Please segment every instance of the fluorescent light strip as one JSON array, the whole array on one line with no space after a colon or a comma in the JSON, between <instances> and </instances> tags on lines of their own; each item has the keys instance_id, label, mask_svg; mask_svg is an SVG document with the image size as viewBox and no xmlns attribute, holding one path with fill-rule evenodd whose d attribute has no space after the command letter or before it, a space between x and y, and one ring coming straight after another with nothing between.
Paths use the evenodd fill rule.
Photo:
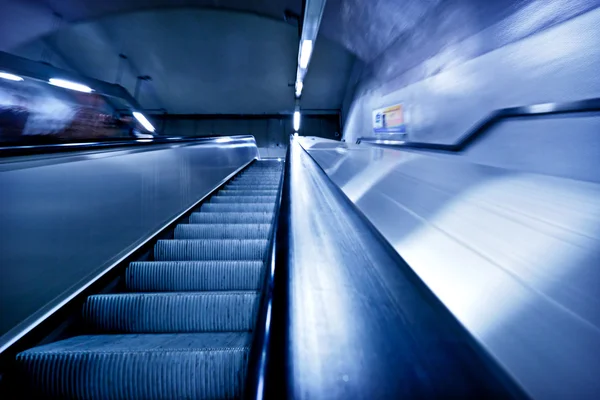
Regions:
<instances>
[{"instance_id":1,"label":"fluorescent light strip","mask_svg":"<svg viewBox=\"0 0 600 400\"><path fill-rule=\"evenodd\" d=\"M300 121L301 115L299 111L295 111L293 117L293 125L294 129L296 132L299 131L300 127Z\"/></svg>"},{"instance_id":2,"label":"fluorescent light strip","mask_svg":"<svg viewBox=\"0 0 600 400\"><path fill-rule=\"evenodd\" d=\"M300 67L304 69L306 69L310 60L313 48L313 41L311 40L305 40L302 44L301 50L300 61Z\"/></svg>"},{"instance_id":3,"label":"fluorescent light strip","mask_svg":"<svg viewBox=\"0 0 600 400\"><path fill-rule=\"evenodd\" d=\"M154 126L153 126L143 114L139 112L133 112L133 115L144 128L150 132L154 132L155 130Z\"/></svg>"},{"instance_id":4,"label":"fluorescent light strip","mask_svg":"<svg viewBox=\"0 0 600 400\"><path fill-rule=\"evenodd\" d=\"M51 78L50 80L49 78L49 83L55 86L64 88L72 90L86 93L90 93L94 91L94 90L87 86L82 84L61 79Z\"/></svg>"},{"instance_id":5,"label":"fluorescent light strip","mask_svg":"<svg viewBox=\"0 0 600 400\"><path fill-rule=\"evenodd\" d=\"M296 91L295 93L296 97L300 97L302 93L303 87L303 82L301 81L297 81L296 84Z\"/></svg>"},{"instance_id":6,"label":"fluorescent light strip","mask_svg":"<svg viewBox=\"0 0 600 400\"><path fill-rule=\"evenodd\" d=\"M7 80L14 81L23 81L24 79L22 77L12 74L5 72L1 72L0 70L0 78Z\"/></svg>"}]
</instances>

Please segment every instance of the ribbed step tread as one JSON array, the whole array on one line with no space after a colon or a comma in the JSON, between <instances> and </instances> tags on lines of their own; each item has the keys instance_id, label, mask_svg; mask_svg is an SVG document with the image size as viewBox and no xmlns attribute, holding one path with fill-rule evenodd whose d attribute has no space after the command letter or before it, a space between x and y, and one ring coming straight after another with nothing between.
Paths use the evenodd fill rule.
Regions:
<instances>
[{"instance_id":1,"label":"ribbed step tread","mask_svg":"<svg viewBox=\"0 0 600 400\"><path fill-rule=\"evenodd\" d=\"M242 396L251 336L247 333L210 333L204 334L99 335L80 336L27 350L16 356L27 385L21 398L101 399L129 399L133 400L162 399L227 399L238 398Z\"/></svg>"},{"instance_id":2,"label":"ribbed step tread","mask_svg":"<svg viewBox=\"0 0 600 400\"><path fill-rule=\"evenodd\" d=\"M232 181L232 183L239 184L248 184L267 185L275 185L279 184L279 179L251 178L240 178Z\"/></svg>"},{"instance_id":3,"label":"ribbed step tread","mask_svg":"<svg viewBox=\"0 0 600 400\"><path fill-rule=\"evenodd\" d=\"M189 262L137 262L131 263L126 272L126 286L128 291L137 292L166 292L170 291L179 292L191 291L260 290L262 285L264 266L263 261L213 261Z\"/></svg>"},{"instance_id":4,"label":"ribbed step tread","mask_svg":"<svg viewBox=\"0 0 600 400\"><path fill-rule=\"evenodd\" d=\"M276 196L221 196L220 193L210 198L210 203L237 203L241 204L252 203L265 203L274 204L276 200Z\"/></svg>"},{"instance_id":5,"label":"ribbed step tread","mask_svg":"<svg viewBox=\"0 0 600 400\"><path fill-rule=\"evenodd\" d=\"M273 183L261 182L257 183L247 182L231 182L226 185L227 188L232 187L246 188L258 190L279 190L279 183Z\"/></svg>"},{"instance_id":6,"label":"ribbed step tread","mask_svg":"<svg viewBox=\"0 0 600 400\"><path fill-rule=\"evenodd\" d=\"M273 220L274 216L274 212L267 212L257 213L248 212L234 213L228 212L220 213L215 212L211 213L193 213L190 217L189 224L262 224L266 223L270 224Z\"/></svg>"},{"instance_id":7,"label":"ribbed step tread","mask_svg":"<svg viewBox=\"0 0 600 400\"><path fill-rule=\"evenodd\" d=\"M197 240L159 240L155 246L154 251L155 261L197 261L220 260L263 260L265 255L268 244L268 240L248 239L201 239Z\"/></svg>"},{"instance_id":8,"label":"ribbed step tread","mask_svg":"<svg viewBox=\"0 0 600 400\"><path fill-rule=\"evenodd\" d=\"M276 190L246 190L242 189L238 190L232 189L222 189L216 194L219 196L233 196L237 197L242 196L272 196L276 198L278 191Z\"/></svg>"},{"instance_id":9,"label":"ribbed step tread","mask_svg":"<svg viewBox=\"0 0 600 400\"><path fill-rule=\"evenodd\" d=\"M84 306L83 316L87 327L95 332L120 333L162 333L248 331L253 329L255 311L260 297L256 291L251 292L198 292L176 293L127 293L89 296Z\"/></svg>"},{"instance_id":10,"label":"ribbed step tread","mask_svg":"<svg viewBox=\"0 0 600 400\"><path fill-rule=\"evenodd\" d=\"M180 224L175 228L174 235L174 239L267 239L270 232L271 224Z\"/></svg>"},{"instance_id":11,"label":"ribbed step tread","mask_svg":"<svg viewBox=\"0 0 600 400\"><path fill-rule=\"evenodd\" d=\"M206 203L201 206L200 210L203 212L274 212L275 203L250 203L240 204L218 203Z\"/></svg>"}]
</instances>

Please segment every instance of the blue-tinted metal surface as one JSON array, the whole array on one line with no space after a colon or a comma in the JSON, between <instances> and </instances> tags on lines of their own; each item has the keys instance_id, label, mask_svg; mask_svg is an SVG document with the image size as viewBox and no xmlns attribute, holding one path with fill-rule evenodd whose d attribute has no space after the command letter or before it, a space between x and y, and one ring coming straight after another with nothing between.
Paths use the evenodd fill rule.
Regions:
<instances>
[{"instance_id":1,"label":"blue-tinted metal surface","mask_svg":"<svg viewBox=\"0 0 600 400\"><path fill-rule=\"evenodd\" d=\"M352 142L372 131L372 113L374 109L400 103L405 107L408 137L412 142L453 143L464 133L493 110L527 104L569 101L600 96L600 82L595 68L600 58L598 27L600 20L600 2L596 0L481 1L473 0L448 0L443 2L407 34L401 37L358 74L356 94L351 102L346 102L348 110L344 133L346 141ZM555 137L562 137L566 134L552 128L548 133ZM599 125L591 123L591 129L597 130ZM398 20L402 6L398 3Z\"/></svg>"},{"instance_id":2,"label":"blue-tinted metal surface","mask_svg":"<svg viewBox=\"0 0 600 400\"><path fill-rule=\"evenodd\" d=\"M283 198L289 189L289 204L281 209L288 225L289 236L285 243L280 243L285 259L285 270L278 270L275 288L275 305L289 301L289 314L274 312L274 323L283 323L285 333L282 347L271 349L272 359L270 389L286 386L287 392L274 394L271 398L327 399L468 398L502 398L519 397L519 392L479 353L468 335L385 242L380 238L294 139L290 148L289 172ZM287 290L282 290L282 276L286 278Z\"/></svg>"},{"instance_id":3,"label":"blue-tinted metal surface","mask_svg":"<svg viewBox=\"0 0 600 400\"><path fill-rule=\"evenodd\" d=\"M182 143L125 150L97 151L64 156L8 158L0 166L0 302L2 308L0 323L0 347L10 342L12 338L70 296L86 282L102 273L142 243L152 234L191 206L235 172L258 156L256 144L252 137L224 137L204 140L202 144Z\"/></svg>"},{"instance_id":4,"label":"blue-tinted metal surface","mask_svg":"<svg viewBox=\"0 0 600 400\"><path fill-rule=\"evenodd\" d=\"M214 143L215 137L188 137L170 136L168 137L159 137L136 139L108 139L96 141L85 141L59 142L58 138L56 143L17 145L0 147L0 157L8 157L24 155L46 154L68 152L79 151L100 150L113 148L134 147L139 147L151 145L193 144ZM223 143L230 143L234 145L237 143L242 143L249 140L254 141L253 137L249 135L240 135L236 136L229 136L219 140Z\"/></svg>"},{"instance_id":5,"label":"blue-tinted metal surface","mask_svg":"<svg viewBox=\"0 0 600 400\"><path fill-rule=\"evenodd\" d=\"M445 144L407 141L395 139L392 134L385 137L359 137L355 143L360 144L361 142L378 145L387 145L402 148L409 148L425 150L437 150L453 152L457 152L461 151L474 142L482 137L492 125L503 119L521 117L531 117L545 115L580 113L600 111L600 99L586 99L586 100L558 103L549 103L518 107L507 108L496 110L479 122L459 138L456 143L450 144Z\"/></svg>"},{"instance_id":6,"label":"blue-tinted metal surface","mask_svg":"<svg viewBox=\"0 0 600 400\"><path fill-rule=\"evenodd\" d=\"M600 224L600 184L471 163L464 158L349 144L306 138L301 143L323 169L375 226L413 270L479 342L533 398L596 398L600 392L600 384L596 375L600 368L600 304L597 293L600 282L599 262Z\"/></svg>"}]
</instances>

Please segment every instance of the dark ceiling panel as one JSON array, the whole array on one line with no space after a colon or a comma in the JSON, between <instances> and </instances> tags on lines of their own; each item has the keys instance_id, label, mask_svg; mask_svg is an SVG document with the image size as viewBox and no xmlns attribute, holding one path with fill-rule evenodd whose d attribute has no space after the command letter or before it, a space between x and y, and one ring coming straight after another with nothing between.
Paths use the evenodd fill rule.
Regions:
<instances>
[{"instance_id":1,"label":"dark ceiling panel","mask_svg":"<svg viewBox=\"0 0 600 400\"><path fill-rule=\"evenodd\" d=\"M302 96L302 107L306 109L341 109L347 85L355 59L353 55L340 45L320 35L317 40L312 58L307 75L304 82L304 88Z\"/></svg>"},{"instance_id":2,"label":"dark ceiling panel","mask_svg":"<svg viewBox=\"0 0 600 400\"><path fill-rule=\"evenodd\" d=\"M272 114L294 111L294 88L287 85L295 79L298 43L297 28L283 22L246 13L191 8L187 9L165 9L112 15L92 21L69 26L38 41L37 46L30 43L15 50L16 55L39 60L40 49L47 45L58 55L56 59L70 66L79 73L115 84L118 75L119 53L128 55L128 64L120 83L134 94L137 76L150 75L153 81L143 84L138 100L145 109L165 109L171 114ZM302 107L314 109L339 109L343 98L347 79L354 57L339 45L324 38L319 38L305 87Z\"/></svg>"},{"instance_id":3,"label":"dark ceiling panel","mask_svg":"<svg viewBox=\"0 0 600 400\"><path fill-rule=\"evenodd\" d=\"M302 0L0 0L0 51L10 51L18 46L54 31L61 26L97 19L105 16L143 10L189 7L210 8L229 10L251 13L283 21L285 9L300 15L302 7ZM61 15L63 20L56 17L54 13Z\"/></svg>"},{"instance_id":4,"label":"dark ceiling panel","mask_svg":"<svg viewBox=\"0 0 600 400\"><path fill-rule=\"evenodd\" d=\"M98 18L106 15L161 8L202 7L226 9L253 13L281 20L285 9L289 9L299 14L302 6L302 0L112 0L92 1L70 0L45 0L44 2L53 10L63 15L67 21L78 21Z\"/></svg>"}]
</instances>

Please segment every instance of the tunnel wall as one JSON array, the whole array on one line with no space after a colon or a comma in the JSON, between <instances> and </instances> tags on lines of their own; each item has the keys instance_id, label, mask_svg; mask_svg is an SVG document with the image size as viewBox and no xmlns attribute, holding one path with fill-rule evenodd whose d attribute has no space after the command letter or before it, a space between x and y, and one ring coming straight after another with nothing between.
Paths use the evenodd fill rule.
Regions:
<instances>
[{"instance_id":1,"label":"tunnel wall","mask_svg":"<svg viewBox=\"0 0 600 400\"><path fill-rule=\"evenodd\" d=\"M552 0L517 2L505 1L484 3L474 0L454 0L440 3L409 36L399 39L371 63L356 65L344 105L344 140L354 142L359 136L373 136L372 113L374 109L400 103L404 106L409 140L442 143L452 143L478 121L497 108L600 97L600 78L596 71L600 61L600 36L597 29L600 24L600 2L596 0ZM530 154L515 154L514 149L536 147L540 154L563 146L565 139L575 140L582 145L568 149L568 154L558 156L562 165L576 154L581 163L592 166L597 156L600 139L596 133L600 124L594 114L582 117L539 118L536 122L519 120L495 126L491 135L496 144L482 147L468 155L484 163L494 163L506 167L515 164L535 164L526 159ZM549 166L556 161L542 157L534 163L545 162ZM596 180L596 175L585 178ZM562 171L568 177L572 172Z\"/></svg>"}]
</instances>

